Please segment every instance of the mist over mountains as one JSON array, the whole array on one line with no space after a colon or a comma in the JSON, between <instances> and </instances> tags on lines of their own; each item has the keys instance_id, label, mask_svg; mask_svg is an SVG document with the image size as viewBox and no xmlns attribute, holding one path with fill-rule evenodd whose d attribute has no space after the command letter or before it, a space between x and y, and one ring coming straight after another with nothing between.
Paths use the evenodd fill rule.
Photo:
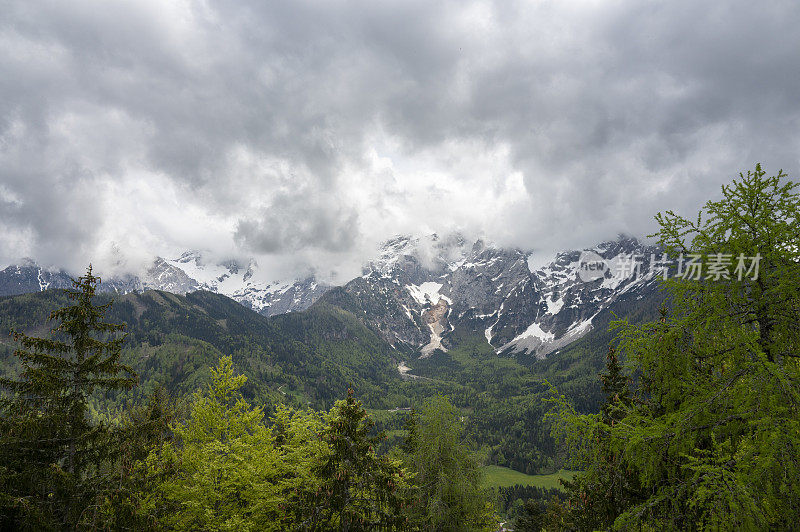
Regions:
<instances>
[{"instance_id":1,"label":"mist over mountains","mask_svg":"<svg viewBox=\"0 0 800 532\"><path fill-rule=\"evenodd\" d=\"M358 276L338 288L316 280L313 276L285 281L265 282L254 260L245 264L234 260L215 262L199 251L187 251L172 259L157 257L147 270L138 275L103 278L102 291L124 294L155 289L182 295L202 290L224 295L266 316L305 310L320 299L354 313L396 350L426 357L452 347L455 330L480 335L498 352L523 353L541 358L590 332L597 314L625 301L640 299L656 290L649 268L650 256L658 251L630 237L620 236L617 240L600 243L590 250L610 262L619 257L639 257L639 270L617 278L610 272L591 282L583 282L578 274L582 250L562 251L542 267L532 268L526 250L501 247L481 240L469 241L456 232L442 237L435 234L419 237L399 236L384 243ZM70 275L63 270L46 270L28 259L0 271L0 295L12 295L70 286Z\"/></svg>"}]
</instances>

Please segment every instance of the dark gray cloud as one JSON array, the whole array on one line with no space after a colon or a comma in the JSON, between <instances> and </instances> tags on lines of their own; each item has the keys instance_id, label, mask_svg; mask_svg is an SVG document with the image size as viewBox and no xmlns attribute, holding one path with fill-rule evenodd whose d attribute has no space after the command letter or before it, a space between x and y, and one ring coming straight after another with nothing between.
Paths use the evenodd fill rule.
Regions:
<instances>
[{"instance_id":1,"label":"dark gray cloud","mask_svg":"<svg viewBox=\"0 0 800 532\"><path fill-rule=\"evenodd\" d=\"M117 260L120 251L136 260L189 247L209 247L223 253L255 254L286 265L331 268L331 260L355 266L375 242L396 232L460 229L510 244L541 250L585 244L621 232L643 234L652 230L652 214L666 208L694 211L736 173L762 161L771 172L781 167L797 178L800 167L800 32L800 5L793 1L623 2L316 2L200 1L48 2L6 0L0 9L0 263L25 254L55 264L79 265L88 260Z\"/></svg>"},{"instance_id":2,"label":"dark gray cloud","mask_svg":"<svg viewBox=\"0 0 800 532\"><path fill-rule=\"evenodd\" d=\"M239 220L234 235L235 241L247 249L263 254L319 249L332 252L353 249L356 244L355 240L359 233L357 211L349 211L331 203L329 198L322 198L313 193L307 194L295 194L285 190L274 194L271 203L253 217Z\"/></svg>"}]
</instances>

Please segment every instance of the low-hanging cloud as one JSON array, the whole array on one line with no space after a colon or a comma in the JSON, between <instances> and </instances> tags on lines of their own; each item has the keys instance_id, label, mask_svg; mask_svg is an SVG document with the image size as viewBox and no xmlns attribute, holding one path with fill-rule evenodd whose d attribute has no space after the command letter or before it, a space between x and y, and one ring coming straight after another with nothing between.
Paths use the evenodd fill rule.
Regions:
<instances>
[{"instance_id":1,"label":"low-hanging cloud","mask_svg":"<svg viewBox=\"0 0 800 532\"><path fill-rule=\"evenodd\" d=\"M255 216L239 220L234 233L234 240L245 248L259 254L266 254L297 251L316 248L332 252L345 253L353 250L359 236L358 223L358 215L357 211L343 212L342 208L312 194L293 194L282 191L274 195L270 204Z\"/></svg>"},{"instance_id":2,"label":"low-hanging cloud","mask_svg":"<svg viewBox=\"0 0 800 532\"><path fill-rule=\"evenodd\" d=\"M149 256L204 246L221 255L254 255L270 267L353 274L377 242L396 233L459 230L528 249L547 250L588 244L624 232L642 235L652 230L652 215L662 209L695 210L735 174L760 162L798 177L800 66L800 5L790 1L566 2L402 2L114 1L45 2L13 0L3 4L0 22L0 264L27 254L47 264L76 268L90 260L134 266Z\"/></svg>"}]
</instances>

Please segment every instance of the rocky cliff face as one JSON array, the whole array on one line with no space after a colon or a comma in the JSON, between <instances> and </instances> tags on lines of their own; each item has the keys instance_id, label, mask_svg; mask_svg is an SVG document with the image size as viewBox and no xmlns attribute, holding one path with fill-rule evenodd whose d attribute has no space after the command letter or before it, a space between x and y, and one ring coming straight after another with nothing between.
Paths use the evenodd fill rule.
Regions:
<instances>
[{"instance_id":1,"label":"rocky cliff face","mask_svg":"<svg viewBox=\"0 0 800 532\"><path fill-rule=\"evenodd\" d=\"M361 276L347 283L343 288L326 294L321 300L341 306L353 312L392 346L403 351L418 352L424 348L424 353L428 354L441 345L442 335L452 330L447 319L452 313L448 296L441 292L449 276L465 259L469 252L469 246L461 236L456 234L442 239L434 234L420 238L403 236L392 239L384 244L374 260L366 265Z\"/></svg>"},{"instance_id":2,"label":"rocky cliff face","mask_svg":"<svg viewBox=\"0 0 800 532\"><path fill-rule=\"evenodd\" d=\"M57 271L53 272L43 270L30 260L25 260L17 265L11 265L0 272L0 295L15 295L45 290L49 288L66 288L71 286L70 278L66 273Z\"/></svg>"},{"instance_id":3,"label":"rocky cliff face","mask_svg":"<svg viewBox=\"0 0 800 532\"><path fill-rule=\"evenodd\" d=\"M540 288L537 284L537 279L530 271L525 253L517 249L506 250L487 245L480 241L475 243L466 259L447 277L443 293L453 300L453 315L450 322L470 330L483 332L493 346L508 341L537 318L538 310L535 303L538 299Z\"/></svg>"},{"instance_id":4,"label":"rocky cliff face","mask_svg":"<svg viewBox=\"0 0 800 532\"><path fill-rule=\"evenodd\" d=\"M266 283L256 280L254 273L257 266L254 262L244 265L234 261L219 263L206 261L200 252L184 252L176 259L169 260L157 257L148 269L140 275L131 275L115 277L107 277L96 271L102 278L100 292L124 293L140 292L150 289L161 290L182 295L199 290L204 290L225 295L258 312L268 316L306 309L331 287L308 277L297 281ZM63 270L47 270L27 259L0 271L0 296L35 292L52 288L71 288L71 276Z\"/></svg>"},{"instance_id":5,"label":"rocky cliff face","mask_svg":"<svg viewBox=\"0 0 800 532\"><path fill-rule=\"evenodd\" d=\"M282 283L257 282L257 263L209 262L199 252L187 252L172 260L157 258L144 275L103 279L101 290L125 293L153 288L180 294L202 289L226 295L261 314L272 315L306 309L319 299L351 311L389 344L410 355L429 356L434 350L450 348L456 329L485 337L498 353L523 353L543 357L589 332L598 313L656 290L657 284L650 270L651 255L657 251L631 238L620 238L588 249L560 252L549 264L532 272L527 253L519 249L505 249L482 241L468 242L457 234L441 238L435 234L419 238L401 236L386 242L357 278L334 290L310 278ZM63 271L46 271L29 261L0 271L0 296L71 286L69 276Z\"/></svg>"},{"instance_id":6,"label":"rocky cliff face","mask_svg":"<svg viewBox=\"0 0 800 532\"><path fill-rule=\"evenodd\" d=\"M504 249L479 241L469 246L459 237L441 239L434 235L426 239L396 238L386 243L378 260L370 263L363 276L348 283L337 297L347 296L348 306L391 344L427 357L436 349L446 350L451 344L451 334L456 328L483 335L498 353L526 353L542 357L579 338L592 329L592 320L602 310L612 308L617 302L641 297L645 293L656 290L656 284L649 270L650 254L658 251L628 237L603 243L592 249L559 253L550 264L533 272L528 265L528 255L520 249ZM586 275L587 268L595 266L593 259L605 269Z\"/></svg>"}]
</instances>

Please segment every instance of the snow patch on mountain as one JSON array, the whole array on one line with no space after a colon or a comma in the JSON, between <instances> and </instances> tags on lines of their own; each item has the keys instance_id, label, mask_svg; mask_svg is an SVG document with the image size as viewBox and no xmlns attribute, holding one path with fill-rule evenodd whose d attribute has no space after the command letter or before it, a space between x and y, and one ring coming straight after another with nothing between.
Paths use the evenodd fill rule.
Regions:
<instances>
[{"instance_id":1,"label":"snow patch on mountain","mask_svg":"<svg viewBox=\"0 0 800 532\"><path fill-rule=\"evenodd\" d=\"M452 300L443 294L439 294L444 284L430 281L417 285L410 284L405 287L417 303L422 307L438 303L442 299L443 299L452 305Z\"/></svg>"},{"instance_id":2,"label":"snow patch on mountain","mask_svg":"<svg viewBox=\"0 0 800 532\"><path fill-rule=\"evenodd\" d=\"M528 327L525 331L515 338L515 340L520 340L526 338L535 338L540 340L544 342L552 341L555 337L551 332L545 332L538 323L534 322Z\"/></svg>"},{"instance_id":3,"label":"snow patch on mountain","mask_svg":"<svg viewBox=\"0 0 800 532\"><path fill-rule=\"evenodd\" d=\"M37 278L39 285L40 291L43 291L47 289L50 283L44 280L42 275L42 271L40 268L37 272Z\"/></svg>"},{"instance_id":4,"label":"snow patch on mountain","mask_svg":"<svg viewBox=\"0 0 800 532\"><path fill-rule=\"evenodd\" d=\"M554 315L558 314L563 307L564 303L564 299L562 298L554 301L550 295L544 299L547 305L547 314Z\"/></svg>"},{"instance_id":5,"label":"snow patch on mountain","mask_svg":"<svg viewBox=\"0 0 800 532\"><path fill-rule=\"evenodd\" d=\"M122 294L130 292L139 292L150 289L161 290L182 295L199 290L205 290L225 295L250 308L265 315L270 315L306 309L330 288L311 277L306 279L269 282L260 281L256 275L257 265L253 260L243 264L234 260L217 261L208 259L199 251L188 251L173 259L155 258L148 268L139 275L107 276L97 270L103 279L99 291ZM0 271L0 295L13 295L46 290L50 288L66 288L71 286L71 275L64 271L43 269L30 260L22 260L21 264L12 266Z\"/></svg>"},{"instance_id":6,"label":"snow patch on mountain","mask_svg":"<svg viewBox=\"0 0 800 532\"><path fill-rule=\"evenodd\" d=\"M529 352L540 353L544 351L543 347L548 346L554 342L555 336L553 333L544 331L538 323L534 322L524 331L509 342L498 349L497 352L510 351L514 353L521 352Z\"/></svg>"}]
</instances>

